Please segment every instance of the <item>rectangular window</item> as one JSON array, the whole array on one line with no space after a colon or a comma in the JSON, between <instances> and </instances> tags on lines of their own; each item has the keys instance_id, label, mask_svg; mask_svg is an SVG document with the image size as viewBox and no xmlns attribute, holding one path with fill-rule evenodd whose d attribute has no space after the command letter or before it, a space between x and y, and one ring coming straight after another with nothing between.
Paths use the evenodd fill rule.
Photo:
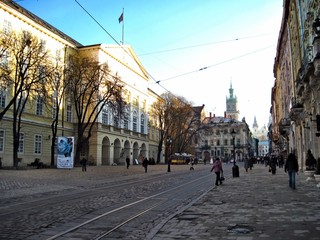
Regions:
<instances>
[{"instance_id":1,"label":"rectangular window","mask_svg":"<svg viewBox=\"0 0 320 240\"><path fill-rule=\"evenodd\" d=\"M46 49L47 42L46 41L42 39L40 42L41 49L42 53L44 53Z\"/></svg>"},{"instance_id":2,"label":"rectangular window","mask_svg":"<svg viewBox=\"0 0 320 240\"><path fill-rule=\"evenodd\" d=\"M5 69L8 69L9 65L9 58L10 56L9 51L5 50L4 49L0 57L0 66Z\"/></svg>"},{"instance_id":3,"label":"rectangular window","mask_svg":"<svg viewBox=\"0 0 320 240\"><path fill-rule=\"evenodd\" d=\"M6 91L3 87L1 90L0 88L0 108L5 108L6 104Z\"/></svg>"},{"instance_id":4,"label":"rectangular window","mask_svg":"<svg viewBox=\"0 0 320 240\"><path fill-rule=\"evenodd\" d=\"M42 136L40 135L35 135L34 142L34 153L37 154L41 154L42 146Z\"/></svg>"},{"instance_id":5,"label":"rectangular window","mask_svg":"<svg viewBox=\"0 0 320 240\"><path fill-rule=\"evenodd\" d=\"M72 122L72 107L70 103L68 103L66 107L66 114L67 120L66 118L67 122Z\"/></svg>"},{"instance_id":6,"label":"rectangular window","mask_svg":"<svg viewBox=\"0 0 320 240\"><path fill-rule=\"evenodd\" d=\"M145 122L144 115L141 115L140 127L140 131L143 135L145 132L145 128L144 130L145 126Z\"/></svg>"},{"instance_id":7,"label":"rectangular window","mask_svg":"<svg viewBox=\"0 0 320 240\"><path fill-rule=\"evenodd\" d=\"M43 66L39 66L39 82L41 83L45 83L46 73L45 67Z\"/></svg>"},{"instance_id":8,"label":"rectangular window","mask_svg":"<svg viewBox=\"0 0 320 240\"><path fill-rule=\"evenodd\" d=\"M3 32L6 34L10 33L12 29L11 22L7 20L4 20L3 25Z\"/></svg>"},{"instance_id":9,"label":"rectangular window","mask_svg":"<svg viewBox=\"0 0 320 240\"><path fill-rule=\"evenodd\" d=\"M56 97L53 97L52 102L52 119L55 119L57 114L57 104L56 99L57 101Z\"/></svg>"},{"instance_id":10,"label":"rectangular window","mask_svg":"<svg viewBox=\"0 0 320 240\"><path fill-rule=\"evenodd\" d=\"M4 147L5 135L5 131L1 129L0 130L0 152L4 152Z\"/></svg>"},{"instance_id":11,"label":"rectangular window","mask_svg":"<svg viewBox=\"0 0 320 240\"><path fill-rule=\"evenodd\" d=\"M109 122L108 115L108 111L105 107L102 111L102 123L107 125Z\"/></svg>"},{"instance_id":12,"label":"rectangular window","mask_svg":"<svg viewBox=\"0 0 320 240\"><path fill-rule=\"evenodd\" d=\"M25 112L26 106L26 100L25 93L21 93L17 98L17 109L20 111Z\"/></svg>"},{"instance_id":13,"label":"rectangular window","mask_svg":"<svg viewBox=\"0 0 320 240\"><path fill-rule=\"evenodd\" d=\"M44 101L43 97L39 96L37 96L36 103L36 115L41 116L43 115L44 111Z\"/></svg>"},{"instance_id":14,"label":"rectangular window","mask_svg":"<svg viewBox=\"0 0 320 240\"><path fill-rule=\"evenodd\" d=\"M139 98L138 97L134 97L132 100L132 102L133 106L138 107L139 105Z\"/></svg>"},{"instance_id":15,"label":"rectangular window","mask_svg":"<svg viewBox=\"0 0 320 240\"><path fill-rule=\"evenodd\" d=\"M24 151L24 133L20 133L19 138L19 144L18 153L23 153Z\"/></svg>"},{"instance_id":16,"label":"rectangular window","mask_svg":"<svg viewBox=\"0 0 320 240\"><path fill-rule=\"evenodd\" d=\"M129 127L129 120L127 112L124 117L124 129L127 129L128 131Z\"/></svg>"},{"instance_id":17,"label":"rectangular window","mask_svg":"<svg viewBox=\"0 0 320 240\"><path fill-rule=\"evenodd\" d=\"M115 127L120 128L121 127L120 124L120 117L118 115L114 115L113 118L113 123Z\"/></svg>"},{"instance_id":18,"label":"rectangular window","mask_svg":"<svg viewBox=\"0 0 320 240\"><path fill-rule=\"evenodd\" d=\"M228 139L225 139L224 141L224 145L227 146L228 144Z\"/></svg>"},{"instance_id":19,"label":"rectangular window","mask_svg":"<svg viewBox=\"0 0 320 240\"><path fill-rule=\"evenodd\" d=\"M135 116L133 116L133 129L131 129L135 132L137 132L137 117Z\"/></svg>"}]
</instances>

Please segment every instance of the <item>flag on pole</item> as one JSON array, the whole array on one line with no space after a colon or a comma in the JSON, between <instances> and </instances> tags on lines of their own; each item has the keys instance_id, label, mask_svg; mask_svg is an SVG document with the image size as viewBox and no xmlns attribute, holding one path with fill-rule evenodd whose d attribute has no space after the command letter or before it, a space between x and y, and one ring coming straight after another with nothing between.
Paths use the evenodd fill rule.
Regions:
<instances>
[{"instance_id":1,"label":"flag on pole","mask_svg":"<svg viewBox=\"0 0 320 240\"><path fill-rule=\"evenodd\" d=\"M122 22L124 18L123 17L123 13L122 13L119 18L118 20L120 24Z\"/></svg>"}]
</instances>

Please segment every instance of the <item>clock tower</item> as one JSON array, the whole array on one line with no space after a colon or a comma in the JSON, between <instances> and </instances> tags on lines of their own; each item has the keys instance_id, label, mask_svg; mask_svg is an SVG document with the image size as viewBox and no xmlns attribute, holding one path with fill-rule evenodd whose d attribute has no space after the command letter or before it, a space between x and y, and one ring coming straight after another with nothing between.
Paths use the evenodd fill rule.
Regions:
<instances>
[{"instance_id":1,"label":"clock tower","mask_svg":"<svg viewBox=\"0 0 320 240\"><path fill-rule=\"evenodd\" d=\"M238 103L237 98L238 97L234 96L232 85L232 83L230 83L229 93L229 97L230 98L226 97L226 118L230 118L232 119L239 120L239 115L240 113L238 109Z\"/></svg>"}]
</instances>

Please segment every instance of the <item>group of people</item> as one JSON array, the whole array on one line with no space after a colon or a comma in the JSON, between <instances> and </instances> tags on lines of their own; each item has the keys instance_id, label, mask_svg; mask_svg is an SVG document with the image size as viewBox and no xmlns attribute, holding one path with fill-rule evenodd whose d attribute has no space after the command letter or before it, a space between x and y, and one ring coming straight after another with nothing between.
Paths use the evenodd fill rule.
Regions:
<instances>
[{"instance_id":1,"label":"group of people","mask_svg":"<svg viewBox=\"0 0 320 240\"><path fill-rule=\"evenodd\" d=\"M298 162L297 158L294 153L290 153L288 156L286 161L284 165L284 171L288 173L289 181L289 187L293 189L296 189L295 180L296 173L298 172L299 168ZM215 185L217 186L222 184L224 179L223 174L223 169L222 164L219 158L216 158L213 163L213 165L210 172L214 172L216 174ZM272 173L275 174L275 170L274 169L276 165L275 160L273 164L272 161L273 163L272 159L269 163L270 168ZM245 162L245 167L246 171L250 168L250 164L248 161L247 166Z\"/></svg>"},{"instance_id":2,"label":"group of people","mask_svg":"<svg viewBox=\"0 0 320 240\"><path fill-rule=\"evenodd\" d=\"M295 180L296 173L298 172L299 168L298 161L296 156L292 151L288 156L286 161L284 165L284 170L287 174L288 172L289 182L289 187L293 189L296 189ZM215 183L216 187L217 186L222 184L224 179L223 174L223 169L222 164L219 158L217 157L214 161L210 172L214 172L216 176ZM307 160L306 165L310 164L315 164L315 159L312 154L310 150L308 150L307 155ZM275 169L277 164L276 163L275 159L271 158L269 164L272 174L275 174L276 170ZM148 167L149 163L147 158L143 156L142 155L141 161L142 159L142 165L146 174ZM82 166L82 171L86 171L87 160L84 157L80 162ZM249 167L251 170L252 166L249 161L248 161L244 166L246 170L247 171ZM130 159L128 156L126 159L127 170L129 168L130 164Z\"/></svg>"},{"instance_id":3,"label":"group of people","mask_svg":"<svg viewBox=\"0 0 320 240\"><path fill-rule=\"evenodd\" d=\"M145 171L145 173L147 173L148 165L149 165L149 161L146 157L142 156L141 155L142 165ZM130 163L130 159L127 155L126 159L126 163L127 169L129 169Z\"/></svg>"}]
</instances>

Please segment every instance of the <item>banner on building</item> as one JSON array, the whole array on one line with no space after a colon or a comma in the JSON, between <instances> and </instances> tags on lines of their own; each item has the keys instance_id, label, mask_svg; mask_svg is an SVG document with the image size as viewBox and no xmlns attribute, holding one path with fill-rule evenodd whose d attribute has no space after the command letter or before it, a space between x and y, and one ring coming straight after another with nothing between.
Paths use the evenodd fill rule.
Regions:
<instances>
[{"instance_id":1,"label":"banner on building","mask_svg":"<svg viewBox=\"0 0 320 240\"><path fill-rule=\"evenodd\" d=\"M57 150L57 168L73 168L74 158L74 137L65 137L61 136L63 137L58 137Z\"/></svg>"}]
</instances>

